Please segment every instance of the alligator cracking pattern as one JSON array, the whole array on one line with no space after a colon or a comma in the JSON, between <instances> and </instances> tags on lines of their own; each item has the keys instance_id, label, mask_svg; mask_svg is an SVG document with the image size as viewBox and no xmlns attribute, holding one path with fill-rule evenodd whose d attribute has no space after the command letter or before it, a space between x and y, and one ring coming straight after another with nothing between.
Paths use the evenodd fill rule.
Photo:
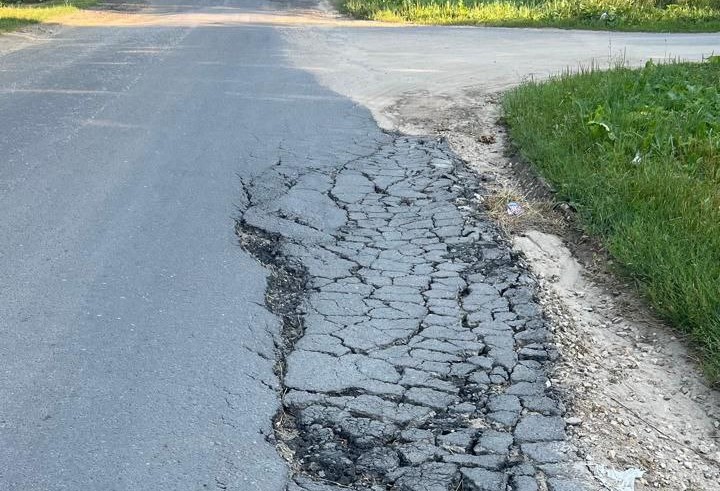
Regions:
<instances>
[{"instance_id":1,"label":"alligator cracking pattern","mask_svg":"<svg viewBox=\"0 0 720 491\"><path fill-rule=\"evenodd\" d=\"M563 407L547 388L546 365L556 357L541 311L534 298L535 282L519 265L493 225L470 205L478 178L453 157L445 142L398 136L389 138L372 153L336 167L300 168L279 164L247 183L238 227L241 237L263 234L273 253L248 249L266 263L290 264L304 275L302 299L291 303L298 318L292 345L286 345L282 375L285 431L278 434L292 451L297 474L288 491L330 491L343 489L421 491L441 491L461 489L489 491L576 490L588 488L571 446L566 441ZM276 287L272 297L284 294Z\"/></svg>"}]
</instances>

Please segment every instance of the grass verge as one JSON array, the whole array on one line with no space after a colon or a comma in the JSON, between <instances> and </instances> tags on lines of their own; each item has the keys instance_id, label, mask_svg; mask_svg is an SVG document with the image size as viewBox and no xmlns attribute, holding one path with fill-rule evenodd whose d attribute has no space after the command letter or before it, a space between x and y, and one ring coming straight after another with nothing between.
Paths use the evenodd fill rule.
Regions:
<instances>
[{"instance_id":1,"label":"grass verge","mask_svg":"<svg viewBox=\"0 0 720 491\"><path fill-rule=\"evenodd\" d=\"M52 0L40 3L6 4L0 2L0 32L10 31L24 26L56 20L62 16L77 12L80 8L89 7L97 2L94 0Z\"/></svg>"},{"instance_id":2,"label":"grass verge","mask_svg":"<svg viewBox=\"0 0 720 491\"><path fill-rule=\"evenodd\" d=\"M577 210L588 230L602 238L609 251L635 280L657 310L692 338L700 348L707 373L714 382L720 381L720 58L714 57L704 63L649 64L641 69L618 68L607 71L592 70L576 75L565 75L543 83L530 82L507 93L504 100L505 116L512 140L519 150L556 188L561 198L569 200Z\"/></svg>"},{"instance_id":3,"label":"grass verge","mask_svg":"<svg viewBox=\"0 0 720 491\"><path fill-rule=\"evenodd\" d=\"M711 32L720 30L720 0L338 0L341 11L357 18L382 21L453 25L460 24L517 27L549 27L609 30L676 32Z\"/></svg>"}]
</instances>

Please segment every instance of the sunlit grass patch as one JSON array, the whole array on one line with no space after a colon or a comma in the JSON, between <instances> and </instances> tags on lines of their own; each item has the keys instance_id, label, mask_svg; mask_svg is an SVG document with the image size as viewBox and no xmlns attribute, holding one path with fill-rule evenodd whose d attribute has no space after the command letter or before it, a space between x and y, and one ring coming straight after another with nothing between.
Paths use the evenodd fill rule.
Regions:
<instances>
[{"instance_id":1,"label":"sunlit grass patch","mask_svg":"<svg viewBox=\"0 0 720 491\"><path fill-rule=\"evenodd\" d=\"M343 11L358 18L382 21L409 22L427 24L476 24L498 26L553 27L572 28L663 31L720 31L720 0L338 0Z\"/></svg>"},{"instance_id":2,"label":"sunlit grass patch","mask_svg":"<svg viewBox=\"0 0 720 491\"><path fill-rule=\"evenodd\" d=\"M0 32L16 29L26 25L52 21L69 14L77 12L81 8L90 6L96 3L94 0L54 0L40 3L4 3L0 2Z\"/></svg>"},{"instance_id":3,"label":"sunlit grass patch","mask_svg":"<svg viewBox=\"0 0 720 491\"><path fill-rule=\"evenodd\" d=\"M602 238L608 249L661 314L694 339L701 350L707 370L713 380L720 381L720 60L716 58L700 64L647 65L644 69L621 68L563 76L547 82L526 84L509 92L503 103L512 139L522 154L554 185L561 197L573 203L590 232Z\"/></svg>"}]
</instances>

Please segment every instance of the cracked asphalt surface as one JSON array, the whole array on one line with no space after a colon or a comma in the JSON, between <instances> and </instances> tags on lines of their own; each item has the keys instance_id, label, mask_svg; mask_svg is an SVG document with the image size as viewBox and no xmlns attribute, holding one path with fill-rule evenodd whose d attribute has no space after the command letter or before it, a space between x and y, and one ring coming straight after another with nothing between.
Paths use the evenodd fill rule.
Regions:
<instances>
[{"instance_id":1,"label":"cracked asphalt surface","mask_svg":"<svg viewBox=\"0 0 720 491\"><path fill-rule=\"evenodd\" d=\"M491 223L472 203L480 181L439 141L381 132L367 109L321 85L310 72L319 66L297 67L292 43L311 3L226 0L177 5L167 0L152 0L143 24L133 24L131 15L60 29L47 36L0 37L0 272L0 489L13 491L192 490L199 489L317 491L356 489L446 490L458 488L485 490L582 489L584 478L565 439L562 403L546 383L546 368L556 355L534 296L535 282L517 263ZM363 32L384 46L392 28ZM444 30L413 29L413 35L432 40ZM472 31L455 29L453 37Z\"/></svg>"},{"instance_id":2,"label":"cracked asphalt surface","mask_svg":"<svg viewBox=\"0 0 720 491\"><path fill-rule=\"evenodd\" d=\"M446 144L431 140L378 134L375 147L370 153L331 167L275 165L245 185L246 196L239 228L243 243L258 244L251 239L261 229L272 252L262 255L263 247L247 247L267 263L303 271L305 296L295 310L304 320L301 334L286 352L282 423L278 436L291 450L303 474L290 489L344 489L331 486L318 488L312 479L360 489L439 490L455 489L462 483L465 489L504 491L509 483L514 490L584 489L582 472L572 464L573 451L566 442L562 406L546 387L545 364L556 356L534 295L535 282L517 264L492 223L472 206L479 179L454 158ZM297 294L280 284L272 285L268 295Z\"/></svg>"}]
</instances>

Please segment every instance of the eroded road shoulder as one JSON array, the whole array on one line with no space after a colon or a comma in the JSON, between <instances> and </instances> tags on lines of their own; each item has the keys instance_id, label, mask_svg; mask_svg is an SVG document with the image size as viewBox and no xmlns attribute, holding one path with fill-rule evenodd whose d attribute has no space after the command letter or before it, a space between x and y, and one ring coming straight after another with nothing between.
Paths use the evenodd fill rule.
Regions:
<instances>
[{"instance_id":1,"label":"eroded road shoulder","mask_svg":"<svg viewBox=\"0 0 720 491\"><path fill-rule=\"evenodd\" d=\"M268 305L286 321L282 373L284 410L276 422L278 442L297 471L291 490L360 489L438 490L463 489L505 491L509 484L515 491L585 489L585 475L566 439L562 405L547 382L546 367L557 356L535 297L535 281L518 264L490 221L470 205L479 179L453 156L444 142L412 137L390 136L370 154L330 168L275 166L244 185L244 201L237 229L242 242L260 261L274 266L267 292Z\"/></svg>"}]
</instances>

